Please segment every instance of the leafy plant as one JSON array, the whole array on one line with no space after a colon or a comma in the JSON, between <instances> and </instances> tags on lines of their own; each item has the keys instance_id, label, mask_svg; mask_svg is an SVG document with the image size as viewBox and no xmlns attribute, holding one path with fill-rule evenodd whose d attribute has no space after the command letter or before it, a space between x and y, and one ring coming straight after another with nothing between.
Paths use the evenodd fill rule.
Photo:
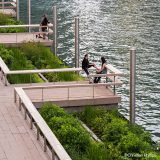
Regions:
<instances>
[{"instance_id":1,"label":"leafy plant","mask_svg":"<svg viewBox=\"0 0 160 160\"><path fill-rule=\"evenodd\" d=\"M11 16L1 13L0 14L0 25L18 25L23 24L19 21L14 20ZM27 31L26 28L0 28L0 33L11 33L26 32Z\"/></svg>"},{"instance_id":2,"label":"leafy plant","mask_svg":"<svg viewBox=\"0 0 160 160\"><path fill-rule=\"evenodd\" d=\"M18 50L13 50L5 48L3 45L0 45L0 56L4 61L9 68L9 69L14 70L34 69L34 67L30 61L26 59L25 55ZM41 78L36 74L31 74L33 75L9 75L8 78L9 82L13 84L17 83L21 83L38 82L36 83L40 82L43 82Z\"/></svg>"},{"instance_id":3,"label":"leafy plant","mask_svg":"<svg viewBox=\"0 0 160 160\"><path fill-rule=\"evenodd\" d=\"M92 129L94 133L96 133L103 142L104 142L108 152L108 157L111 157L111 159L119 160L127 159L125 160L131 159L136 160L140 159L142 160L144 159L149 160L152 158L150 157L143 157L143 156L137 159L137 157L124 157L125 153L142 154L140 155L154 153L154 155L157 155L152 159L158 160L159 154L156 150L154 144L151 139L151 135L142 128L142 127L135 124L130 124L122 115L118 113L118 110L108 110L92 107L87 107L83 112L75 114L77 116L84 122Z\"/></svg>"}]
</instances>

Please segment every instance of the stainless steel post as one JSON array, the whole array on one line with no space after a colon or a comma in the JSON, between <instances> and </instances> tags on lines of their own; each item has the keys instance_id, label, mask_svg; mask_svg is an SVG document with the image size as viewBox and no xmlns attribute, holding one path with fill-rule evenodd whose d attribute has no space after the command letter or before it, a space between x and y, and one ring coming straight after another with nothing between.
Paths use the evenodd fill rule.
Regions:
<instances>
[{"instance_id":1,"label":"stainless steel post","mask_svg":"<svg viewBox=\"0 0 160 160\"><path fill-rule=\"evenodd\" d=\"M78 68L79 66L79 18L77 17L75 17L75 67Z\"/></svg>"},{"instance_id":2,"label":"stainless steel post","mask_svg":"<svg viewBox=\"0 0 160 160\"><path fill-rule=\"evenodd\" d=\"M28 0L28 16L29 20L28 21L30 26L31 24L31 0ZM29 32L31 32L30 28L31 29L29 26Z\"/></svg>"},{"instance_id":3,"label":"stainless steel post","mask_svg":"<svg viewBox=\"0 0 160 160\"><path fill-rule=\"evenodd\" d=\"M5 5L4 4L5 0L2 0L2 9L4 13L4 9Z\"/></svg>"},{"instance_id":4,"label":"stainless steel post","mask_svg":"<svg viewBox=\"0 0 160 160\"><path fill-rule=\"evenodd\" d=\"M57 55L57 7L55 6L53 6L53 50L55 55Z\"/></svg>"},{"instance_id":5,"label":"stainless steel post","mask_svg":"<svg viewBox=\"0 0 160 160\"><path fill-rule=\"evenodd\" d=\"M16 0L16 12L17 20L19 20L19 0Z\"/></svg>"},{"instance_id":6,"label":"stainless steel post","mask_svg":"<svg viewBox=\"0 0 160 160\"><path fill-rule=\"evenodd\" d=\"M130 121L131 123L135 123L135 107L136 103L134 102L136 102L135 98L136 78L136 52L135 48L131 48L130 51Z\"/></svg>"}]
</instances>

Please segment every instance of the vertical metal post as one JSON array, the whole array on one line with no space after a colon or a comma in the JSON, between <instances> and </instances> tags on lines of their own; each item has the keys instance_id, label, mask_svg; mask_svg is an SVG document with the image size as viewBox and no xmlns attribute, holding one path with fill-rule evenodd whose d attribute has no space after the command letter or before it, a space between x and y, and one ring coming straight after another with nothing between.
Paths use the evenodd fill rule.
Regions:
<instances>
[{"instance_id":1,"label":"vertical metal post","mask_svg":"<svg viewBox=\"0 0 160 160\"><path fill-rule=\"evenodd\" d=\"M47 150L47 141L45 136L44 138L44 152L48 151Z\"/></svg>"},{"instance_id":2,"label":"vertical metal post","mask_svg":"<svg viewBox=\"0 0 160 160\"><path fill-rule=\"evenodd\" d=\"M28 17L29 21L28 19L29 25L31 25L31 0L28 0ZM29 28L29 32L31 32L30 27Z\"/></svg>"},{"instance_id":3,"label":"vertical metal post","mask_svg":"<svg viewBox=\"0 0 160 160\"><path fill-rule=\"evenodd\" d=\"M55 6L53 6L52 10L53 8L53 50L55 55L57 55L57 7Z\"/></svg>"},{"instance_id":4,"label":"vertical metal post","mask_svg":"<svg viewBox=\"0 0 160 160\"><path fill-rule=\"evenodd\" d=\"M17 20L19 20L19 0L16 0L16 12Z\"/></svg>"},{"instance_id":5,"label":"vertical metal post","mask_svg":"<svg viewBox=\"0 0 160 160\"><path fill-rule=\"evenodd\" d=\"M68 101L70 96L69 95L69 86L68 89Z\"/></svg>"},{"instance_id":6,"label":"vertical metal post","mask_svg":"<svg viewBox=\"0 0 160 160\"><path fill-rule=\"evenodd\" d=\"M130 121L131 123L135 123L135 90L136 86L135 88L136 82L136 52L135 48L131 48L130 51Z\"/></svg>"},{"instance_id":7,"label":"vertical metal post","mask_svg":"<svg viewBox=\"0 0 160 160\"><path fill-rule=\"evenodd\" d=\"M19 111L21 111L21 107L22 103L20 96L19 98Z\"/></svg>"},{"instance_id":8,"label":"vertical metal post","mask_svg":"<svg viewBox=\"0 0 160 160\"><path fill-rule=\"evenodd\" d=\"M78 68L79 66L79 18L77 17L75 17L75 67Z\"/></svg>"},{"instance_id":9,"label":"vertical metal post","mask_svg":"<svg viewBox=\"0 0 160 160\"><path fill-rule=\"evenodd\" d=\"M4 9L5 5L4 4L5 0L2 0L2 8L4 13Z\"/></svg>"},{"instance_id":10,"label":"vertical metal post","mask_svg":"<svg viewBox=\"0 0 160 160\"><path fill-rule=\"evenodd\" d=\"M40 138L40 130L38 124L37 126L37 140L41 139Z\"/></svg>"},{"instance_id":11,"label":"vertical metal post","mask_svg":"<svg viewBox=\"0 0 160 160\"><path fill-rule=\"evenodd\" d=\"M43 89L42 87L42 103L44 99Z\"/></svg>"},{"instance_id":12,"label":"vertical metal post","mask_svg":"<svg viewBox=\"0 0 160 160\"><path fill-rule=\"evenodd\" d=\"M24 105L24 118L26 121L27 117L27 110Z\"/></svg>"},{"instance_id":13,"label":"vertical metal post","mask_svg":"<svg viewBox=\"0 0 160 160\"><path fill-rule=\"evenodd\" d=\"M51 153L52 151L52 160L55 160L55 156L56 158L55 153L53 149L53 147Z\"/></svg>"},{"instance_id":14,"label":"vertical metal post","mask_svg":"<svg viewBox=\"0 0 160 160\"><path fill-rule=\"evenodd\" d=\"M6 87L7 85L7 76L8 75L4 74L4 83Z\"/></svg>"},{"instance_id":15,"label":"vertical metal post","mask_svg":"<svg viewBox=\"0 0 160 160\"><path fill-rule=\"evenodd\" d=\"M31 116L30 121L30 129L34 128L33 127L33 118Z\"/></svg>"},{"instance_id":16,"label":"vertical metal post","mask_svg":"<svg viewBox=\"0 0 160 160\"><path fill-rule=\"evenodd\" d=\"M17 101L17 96L15 88L14 90L14 103L18 102Z\"/></svg>"},{"instance_id":17,"label":"vertical metal post","mask_svg":"<svg viewBox=\"0 0 160 160\"><path fill-rule=\"evenodd\" d=\"M116 93L116 86L114 85L114 96ZM114 82L115 84L115 75L114 77Z\"/></svg>"}]
</instances>

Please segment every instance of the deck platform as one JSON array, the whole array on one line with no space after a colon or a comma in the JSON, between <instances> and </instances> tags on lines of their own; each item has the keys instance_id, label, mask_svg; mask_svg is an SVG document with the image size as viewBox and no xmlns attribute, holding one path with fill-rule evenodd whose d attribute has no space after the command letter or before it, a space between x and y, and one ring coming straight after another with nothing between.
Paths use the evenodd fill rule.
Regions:
<instances>
[{"instance_id":1,"label":"deck platform","mask_svg":"<svg viewBox=\"0 0 160 160\"><path fill-rule=\"evenodd\" d=\"M45 88L38 87L40 88L29 87L28 86L26 90L24 87L25 94L26 93L37 108L41 107L41 105L45 102L52 102L63 107L67 107L93 105L116 105L121 102L121 97L113 92L113 90L108 86L107 88L105 84L100 84L96 86L95 84L88 84L88 82L83 82L82 86L80 83L76 84L72 85L74 84L61 83L56 84L54 89L53 85L50 87Z\"/></svg>"},{"instance_id":2,"label":"deck platform","mask_svg":"<svg viewBox=\"0 0 160 160\"><path fill-rule=\"evenodd\" d=\"M46 37L46 39L40 38L36 38L36 34L30 33L0 33L0 43L3 44L8 47L15 47L21 44L22 43L29 42L30 40L30 42L34 41L35 42L39 42L46 46L50 47L51 45L52 47L53 41L47 38L49 37Z\"/></svg>"},{"instance_id":3,"label":"deck platform","mask_svg":"<svg viewBox=\"0 0 160 160\"><path fill-rule=\"evenodd\" d=\"M0 84L0 160L48 160L50 159L47 154L43 150L39 142L40 141L37 141L36 137L30 129L28 125L24 119L22 115L18 110L16 104L15 106L13 93L14 87L12 86L6 87L5 88L1 82Z\"/></svg>"}]
</instances>

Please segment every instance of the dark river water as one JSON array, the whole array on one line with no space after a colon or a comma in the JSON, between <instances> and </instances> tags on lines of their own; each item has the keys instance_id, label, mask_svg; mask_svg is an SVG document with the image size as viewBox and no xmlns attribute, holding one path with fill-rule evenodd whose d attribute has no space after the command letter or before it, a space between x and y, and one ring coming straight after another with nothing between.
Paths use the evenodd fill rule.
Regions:
<instances>
[{"instance_id":1,"label":"dark river water","mask_svg":"<svg viewBox=\"0 0 160 160\"><path fill-rule=\"evenodd\" d=\"M74 65L74 17L79 15L80 21L80 48L81 60L86 52L90 54L90 60L100 66L100 62L99 60L101 56L105 56L108 62L112 64L127 75L122 79L124 84L118 91L122 96L122 102L119 106L119 110L124 116L128 118L129 104L129 60L129 50L133 45L137 50L137 75L136 98L136 122L144 127L152 133L153 140L158 141L160 138L160 0L116 0L42 0L31 0L32 4L32 23L39 23L41 15L46 13L52 22L52 17L51 6L56 5L58 9L58 55L71 66ZM22 20L27 24L27 3L23 0L22 0L20 5L21 7L20 15Z\"/></svg>"}]
</instances>

